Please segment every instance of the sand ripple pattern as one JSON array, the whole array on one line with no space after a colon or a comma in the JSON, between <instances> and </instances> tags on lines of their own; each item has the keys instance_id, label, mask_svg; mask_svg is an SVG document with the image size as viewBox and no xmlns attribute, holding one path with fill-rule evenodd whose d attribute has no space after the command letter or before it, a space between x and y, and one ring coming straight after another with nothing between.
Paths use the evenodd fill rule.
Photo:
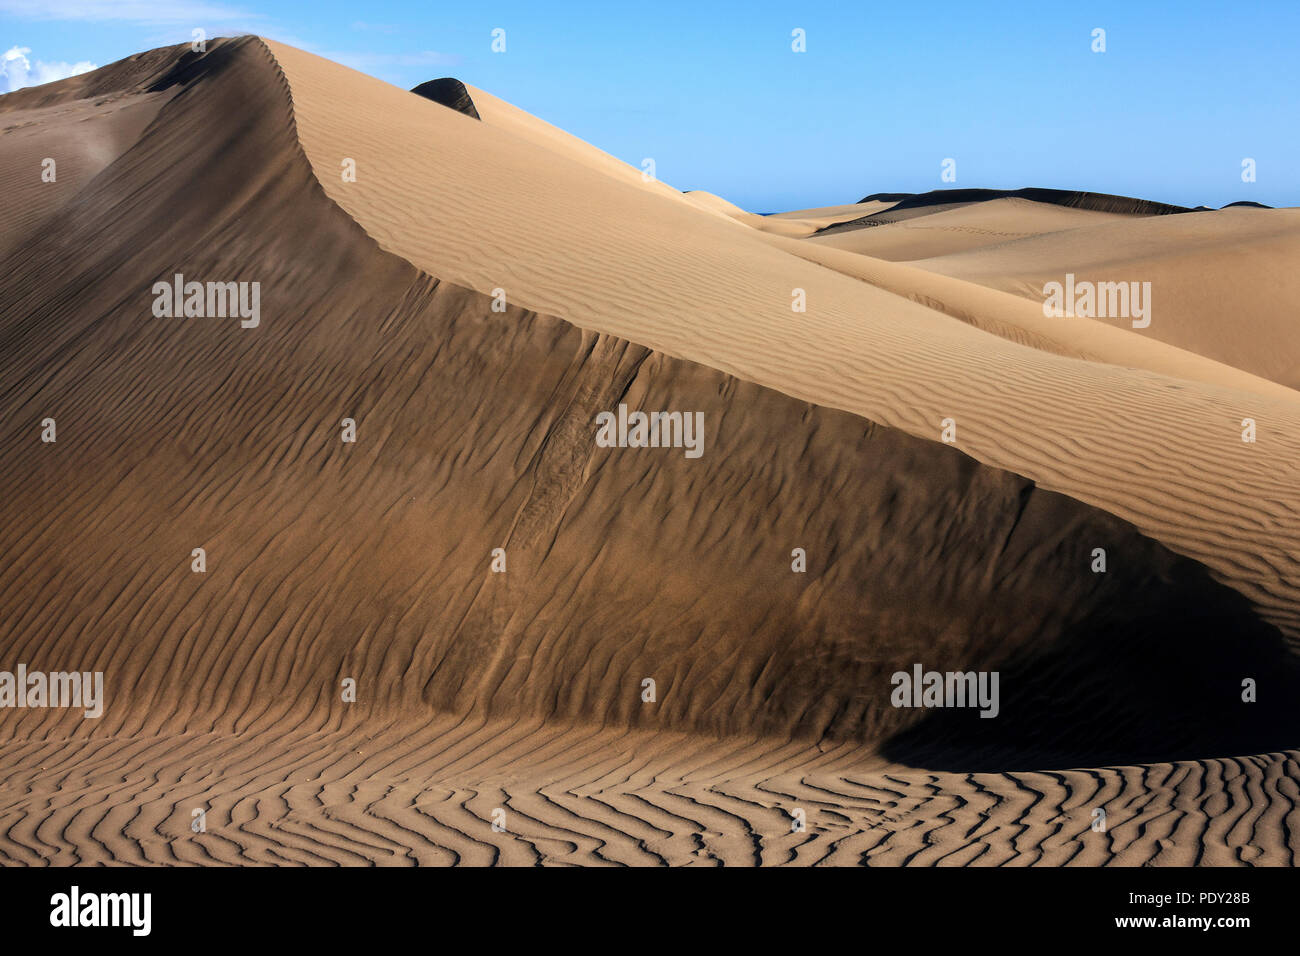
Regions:
<instances>
[{"instance_id":1,"label":"sand ripple pattern","mask_svg":"<svg viewBox=\"0 0 1300 956\"><path fill-rule=\"evenodd\" d=\"M421 727L403 726L286 737L272 754L258 740L220 735L11 743L0 748L11 782L0 794L0 864L6 865L537 866L759 866L1295 866L1300 854L1300 755L1293 751L1227 759L1055 772L949 774L870 766L870 757L847 746L813 750L763 741L711 741L688 735L616 735L575 727L445 720ZM193 832L193 809L204 809L206 832ZM1092 830L1097 808L1107 814L1104 833ZM793 830L794 810L803 809L807 828ZM12 778L33 779L39 768L41 783L15 787ZM503 832L492 827L496 810L505 810Z\"/></svg>"}]
</instances>

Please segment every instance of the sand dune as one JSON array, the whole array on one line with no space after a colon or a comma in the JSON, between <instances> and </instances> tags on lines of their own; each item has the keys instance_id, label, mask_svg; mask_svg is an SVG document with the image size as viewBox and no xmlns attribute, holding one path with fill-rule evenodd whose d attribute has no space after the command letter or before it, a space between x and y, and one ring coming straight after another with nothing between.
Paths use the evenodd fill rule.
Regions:
<instances>
[{"instance_id":1,"label":"sand dune","mask_svg":"<svg viewBox=\"0 0 1300 956\"><path fill-rule=\"evenodd\" d=\"M1185 389L1161 376L1049 354L985 334L971 325L771 247L769 237L698 209L591 175L581 162L540 161L521 139L486 124L471 127L402 91L292 48L270 44L293 92L300 141L328 194L384 247L429 273L481 291L504 288L510 301L765 385L808 402L844 410L924 438L937 439L942 418L961 419L960 448L976 458L1118 515L1177 551L1201 561L1247 596L1292 639L1300 635L1300 512L1290 504L1295 487L1286 474L1300 447L1300 392L1269 398L1235 389ZM340 156L354 153L369 173L346 185L334 173ZM1265 425L1268 441L1243 446L1240 421L1248 416ZM794 289L806 292L808 313L791 312ZM654 285L634 280L644 267L655 271Z\"/></svg>"},{"instance_id":2,"label":"sand dune","mask_svg":"<svg viewBox=\"0 0 1300 956\"><path fill-rule=\"evenodd\" d=\"M1114 213L1051 205L1015 198L1005 198L987 202L943 207L944 211L874 225L822 232L812 237L812 242L892 261L925 259L999 244L1009 241L1127 218Z\"/></svg>"},{"instance_id":3,"label":"sand dune","mask_svg":"<svg viewBox=\"0 0 1300 956\"><path fill-rule=\"evenodd\" d=\"M680 202L684 201L681 193L643 170L634 168L578 138L482 90L467 84L467 89L484 123L508 135L507 141L517 142L521 141L545 151L529 150L530 154L546 168L552 168L549 159L564 167L576 164L590 171L596 171L621 183L637 187L658 196ZM397 123L420 122L420 117L428 115L418 113L388 118ZM443 123L436 123L434 128L439 132L446 132ZM422 135L416 130L411 130L415 136Z\"/></svg>"},{"instance_id":4,"label":"sand dune","mask_svg":"<svg viewBox=\"0 0 1300 956\"><path fill-rule=\"evenodd\" d=\"M0 709L0 859L7 863L266 864L834 864L1295 863L1296 721L1300 530L1293 465L1300 443L1300 394L1215 361L1099 324L1055 335L1017 295L800 238L842 209L755 218L722 200L676 191L470 86L481 121L285 46L243 37L194 56L174 47L0 105L0 111L84 109L88 94L136 103L103 120L117 151L76 179L73 197L35 192L0 263L0 527L0 667L103 670L109 696L101 719L57 709ZM892 706L890 674L916 664L1004 673L1000 719ZM602 448L592 440L596 413L619 406L701 413L703 448ZM174 276L261 284L261 319L154 316L153 285ZM65 133L54 112L12 147L0 135L0 163L22 164ZM1238 421L1259 417L1261 441L1243 446ZM1241 703L1242 676L1261 680L1260 702ZM956 447L937 441L944 416L957 419ZM1090 831L1094 807L1113 819L1107 834ZM208 833L189 830L193 808L208 810ZM58 419L57 443L39 441L44 418ZM1105 575L1089 569L1097 546L1110 555ZM791 289L807 291L808 312L791 311ZM190 570L194 547L206 549L205 573Z\"/></svg>"},{"instance_id":5,"label":"sand dune","mask_svg":"<svg viewBox=\"0 0 1300 956\"><path fill-rule=\"evenodd\" d=\"M1044 284L1074 273L1077 281L1150 281L1153 304L1152 323L1143 334L1292 387L1300 386L1300 362L1291 317L1300 282L1290 265L1300 257L1300 210L1239 208L1100 224L1088 228L1047 234L980 249L947 252L937 248L922 254L914 264L948 276L1012 292L1042 304ZM1097 319L1123 326L1121 320Z\"/></svg>"},{"instance_id":6,"label":"sand dune","mask_svg":"<svg viewBox=\"0 0 1300 956\"><path fill-rule=\"evenodd\" d=\"M700 208L717 213L763 232L790 237L806 237L814 234L827 225L863 215L863 205L828 207L768 215L753 214L720 197L705 191L697 190L684 193L684 197Z\"/></svg>"},{"instance_id":7,"label":"sand dune","mask_svg":"<svg viewBox=\"0 0 1300 956\"><path fill-rule=\"evenodd\" d=\"M783 212L769 214L767 218L779 220L792 219L803 221L813 225L820 229L833 224L847 221L889 208L895 204L888 202L864 202Z\"/></svg>"},{"instance_id":8,"label":"sand dune","mask_svg":"<svg viewBox=\"0 0 1300 956\"><path fill-rule=\"evenodd\" d=\"M415 87L410 91L476 119L481 118L465 85L460 80L448 77L425 82Z\"/></svg>"},{"instance_id":9,"label":"sand dune","mask_svg":"<svg viewBox=\"0 0 1300 956\"><path fill-rule=\"evenodd\" d=\"M685 198L700 208L758 230L784 236L803 237L814 233L817 227L808 222L756 215L748 212L722 198L703 191L691 191L684 194Z\"/></svg>"},{"instance_id":10,"label":"sand dune","mask_svg":"<svg viewBox=\"0 0 1300 956\"><path fill-rule=\"evenodd\" d=\"M955 204L981 203L1011 198L1071 208L1137 216L1164 215L1187 212L1189 208L1130 197L1087 191L1078 191L1036 187L1029 187L1014 190L981 188L949 188L920 193L873 194L864 198L861 202L886 201L891 202L890 211L900 212L912 209L947 208Z\"/></svg>"},{"instance_id":11,"label":"sand dune","mask_svg":"<svg viewBox=\"0 0 1300 956\"><path fill-rule=\"evenodd\" d=\"M1018 344L1063 356L1154 372L1166 376L1223 387L1289 402L1294 390L1184 349L1180 349L1103 323L1080 319L1070 321L1044 316L1041 302L981 285L944 276L919 267L921 263L897 263L839 249L823 244L770 235L767 241L800 258L834 269Z\"/></svg>"},{"instance_id":12,"label":"sand dune","mask_svg":"<svg viewBox=\"0 0 1300 956\"><path fill-rule=\"evenodd\" d=\"M102 96L23 108L23 103L37 100L23 91L10 95L16 101L5 110L0 131L0 176L6 183L6 201L0 208L0 252L17 245L38 229L44 219L54 215L91 180L133 144L156 115L165 94L143 92Z\"/></svg>"}]
</instances>

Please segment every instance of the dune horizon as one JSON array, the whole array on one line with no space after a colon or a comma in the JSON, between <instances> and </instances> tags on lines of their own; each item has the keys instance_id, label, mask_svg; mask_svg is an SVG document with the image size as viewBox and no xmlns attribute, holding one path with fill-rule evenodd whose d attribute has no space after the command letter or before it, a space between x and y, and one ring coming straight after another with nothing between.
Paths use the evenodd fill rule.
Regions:
<instances>
[{"instance_id":1,"label":"dune horizon","mask_svg":"<svg viewBox=\"0 0 1300 956\"><path fill-rule=\"evenodd\" d=\"M153 49L73 77L0 95L0 170L11 190L0 216L0 686L0 865L370 865L1295 866L1300 846L1300 337L1293 326L1300 211L1239 201L1214 209L1040 185L868 193L840 205L756 214L702 189L683 192L477 87L437 75L408 90L292 46L248 34Z\"/></svg>"}]
</instances>

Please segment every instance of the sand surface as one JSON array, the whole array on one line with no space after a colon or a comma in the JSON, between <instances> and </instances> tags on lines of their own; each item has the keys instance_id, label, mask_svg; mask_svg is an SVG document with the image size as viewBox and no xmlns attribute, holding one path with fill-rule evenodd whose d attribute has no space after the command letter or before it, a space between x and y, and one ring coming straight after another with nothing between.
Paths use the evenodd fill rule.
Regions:
<instances>
[{"instance_id":1,"label":"sand surface","mask_svg":"<svg viewBox=\"0 0 1300 956\"><path fill-rule=\"evenodd\" d=\"M1006 198L940 209L942 211L918 210L915 216L870 226L845 227L842 231L831 230L813 240L832 247L892 261L926 259L996 245L1010 241L1113 221L1126 221L1129 217L1113 213L1057 206L1015 198Z\"/></svg>"},{"instance_id":2,"label":"sand surface","mask_svg":"<svg viewBox=\"0 0 1300 956\"><path fill-rule=\"evenodd\" d=\"M1237 208L1146 218L1057 231L983 247L910 249L899 248L916 266L948 276L1011 292L1041 304L1043 284L1072 273L1078 281L1150 281L1154 310L1148 336L1292 387L1300 386L1300 347L1296 344L1293 302L1300 291L1300 278L1292 265L1300 259L1300 210ZM1123 327L1123 320L1094 319Z\"/></svg>"},{"instance_id":3,"label":"sand surface","mask_svg":"<svg viewBox=\"0 0 1300 956\"><path fill-rule=\"evenodd\" d=\"M1218 247L1193 227L1285 251L1289 219L1258 210L1146 217L997 199L837 232L856 212L849 205L758 217L710 193L683 193L473 87L481 121L283 44L246 38L152 53L0 102L0 167L31 172L46 150L75 157L57 184L24 185L22 209L0 223L0 447L0 668L103 670L109 694L103 718L52 709L0 709L0 860L11 863L1294 864L1297 850L1297 642L1300 638L1300 397L1285 376L1229 359L1213 335L1164 336L1088 319L1048 320L1023 287L1098 230L1164 230L1189 273ZM1002 715L895 708L889 674L915 664L1003 673ZM593 417L617 406L702 412L705 453L595 446ZM150 288L174 275L262 283L260 326L227 317L155 318ZM1251 271L1230 296L1282 327ZM1258 704L1241 703L1243 676L1265 687ZM1241 418L1258 420L1258 442L1241 442ZM45 417L58 419L58 442L39 441ZM1107 574L1089 570L1095 547L1109 553ZM956 420L957 442L939 441L943 418ZM206 809L207 833L190 830L192 809ZM192 548L206 548L207 571L190 570ZM357 442L340 441L342 419L356 421Z\"/></svg>"}]
</instances>

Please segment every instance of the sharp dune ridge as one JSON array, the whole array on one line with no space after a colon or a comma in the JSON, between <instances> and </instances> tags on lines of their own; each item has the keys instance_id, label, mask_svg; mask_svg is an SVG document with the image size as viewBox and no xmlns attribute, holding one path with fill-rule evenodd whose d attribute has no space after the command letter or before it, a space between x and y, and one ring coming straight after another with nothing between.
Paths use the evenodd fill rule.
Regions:
<instances>
[{"instance_id":1,"label":"sharp dune ridge","mask_svg":"<svg viewBox=\"0 0 1300 956\"><path fill-rule=\"evenodd\" d=\"M1068 334L1034 323L1015 293L813 241L819 222L851 213L813 209L774 231L725 201L681 194L469 86L478 119L282 45L245 38L161 50L1 101L0 163L30 163L29 123L58 135L78 116L104 123L101 154L3 226L0 387L0 668L104 671L109 700L100 720L52 709L0 710L0 752L11 784L0 799L0 858L7 863L268 864L1294 864L1297 724L1300 522L1293 462L1300 445L1300 392L1200 353L1095 323ZM890 675L914 665L1002 673L1001 715L892 707ZM155 319L149 289L174 275L261 282L261 325L248 331L234 318ZM618 407L703 412L705 453L595 446L595 414ZM1262 441L1243 451L1238 420L1258 417ZM1243 675L1266 685L1259 704L1241 705ZM208 806L210 833L189 831L190 807ZM58 442L36 445L44 417L58 419ZM960 429L956 448L936 440L947 415ZM813 809L807 832L790 831L793 807ZM1089 830L1095 805L1114 818L1106 835ZM517 821L506 834L488 826L497 806ZM1107 574L1088 572L1093 547L1108 552ZM793 287L808 291L807 315L790 313ZM339 441L341 419L356 419L356 445ZM206 574L188 568L196 546L208 551ZM793 548L807 550L808 571L791 573ZM357 680L357 701L340 700L343 678ZM488 569L499 546L509 570Z\"/></svg>"}]
</instances>

